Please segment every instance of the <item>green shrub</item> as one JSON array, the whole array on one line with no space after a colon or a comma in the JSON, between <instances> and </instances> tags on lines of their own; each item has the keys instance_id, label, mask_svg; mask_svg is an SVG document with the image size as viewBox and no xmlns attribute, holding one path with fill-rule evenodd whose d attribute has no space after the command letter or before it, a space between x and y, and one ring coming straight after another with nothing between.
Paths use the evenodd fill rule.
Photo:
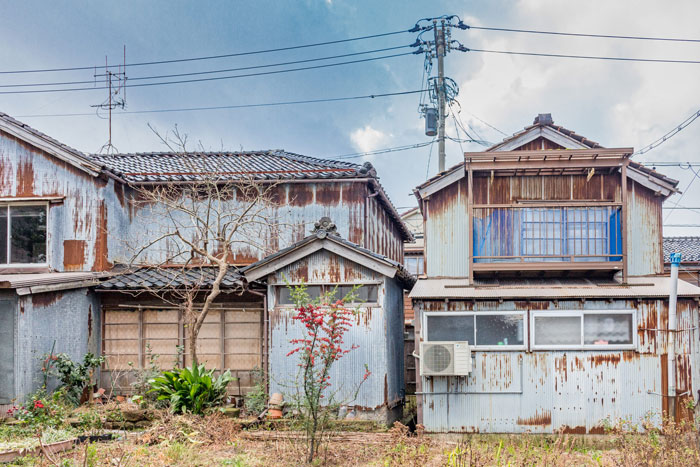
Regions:
<instances>
[{"instance_id":1,"label":"green shrub","mask_svg":"<svg viewBox=\"0 0 700 467\"><path fill-rule=\"evenodd\" d=\"M52 354L44 356L44 364L42 371L45 376L45 382L49 376L56 376L61 381L61 388L65 393L66 400L75 405L79 405L84 389L92 384L92 378L94 371L104 363L105 359L103 356L97 357L91 353L86 353L82 363L73 361L67 354L61 353L56 355Z\"/></svg>"},{"instance_id":2,"label":"green shrub","mask_svg":"<svg viewBox=\"0 0 700 467\"><path fill-rule=\"evenodd\" d=\"M265 409L267 400L267 395L264 372L258 366L251 371L251 375L254 383L249 392L245 396L245 407L248 413L258 415Z\"/></svg>"},{"instance_id":3,"label":"green shrub","mask_svg":"<svg viewBox=\"0 0 700 467\"><path fill-rule=\"evenodd\" d=\"M176 413L185 413L202 414L208 408L223 404L226 396L226 386L234 379L228 370L217 378L214 377L214 370L206 370L203 364L202 365L168 371L150 381L151 388L149 392L157 393L157 399L163 401L169 401L172 411Z\"/></svg>"}]
</instances>

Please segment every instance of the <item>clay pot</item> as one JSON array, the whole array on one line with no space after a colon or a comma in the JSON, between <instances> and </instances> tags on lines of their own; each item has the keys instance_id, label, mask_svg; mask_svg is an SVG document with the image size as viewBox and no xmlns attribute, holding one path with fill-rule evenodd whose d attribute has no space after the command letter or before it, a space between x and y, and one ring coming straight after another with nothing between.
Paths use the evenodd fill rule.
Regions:
<instances>
[{"instance_id":1,"label":"clay pot","mask_svg":"<svg viewBox=\"0 0 700 467\"><path fill-rule=\"evenodd\" d=\"M268 410L268 418L271 419L281 419L283 415L283 413L281 409L272 408Z\"/></svg>"}]
</instances>

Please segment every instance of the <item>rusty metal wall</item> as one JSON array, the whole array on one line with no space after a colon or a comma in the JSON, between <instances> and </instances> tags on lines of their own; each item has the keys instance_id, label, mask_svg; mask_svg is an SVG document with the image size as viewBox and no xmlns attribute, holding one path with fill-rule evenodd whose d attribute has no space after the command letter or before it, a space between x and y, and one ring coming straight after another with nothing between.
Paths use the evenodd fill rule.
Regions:
<instances>
[{"instance_id":1,"label":"rusty metal wall","mask_svg":"<svg viewBox=\"0 0 700 467\"><path fill-rule=\"evenodd\" d=\"M320 251L279 270L269 278L268 284L283 283L285 276L292 283L301 281L321 283L344 282L379 282L378 301L382 306L362 306L355 322L344 338L346 347L354 344L359 347L346 355L333 367L331 378L332 390L337 391L336 400L355 406L359 412L372 412L396 405L401 399L403 387L403 321L401 288L395 281L329 252ZM268 286L268 300L270 327L270 392L284 392L287 400L294 396L299 369L297 356L286 355L296 346L288 341L301 337L301 326L292 319L294 312L292 307L276 306L274 286ZM372 374L360 387L366 364ZM359 392L353 401L353 394L359 386Z\"/></svg>"},{"instance_id":2,"label":"rusty metal wall","mask_svg":"<svg viewBox=\"0 0 700 467\"><path fill-rule=\"evenodd\" d=\"M628 275L633 276L640 275L663 274L662 217L662 199L646 188L630 181L628 181L628 212L629 226L627 230L628 240Z\"/></svg>"},{"instance_id":3,"label":"rusty metal wall","mask_svg":"<svg viewBox=\"0 0 700 467\"><path fill-rule=\"evenodd\" d=\"M248 226L238 239L243 240L232 253L232 262L236 264L250 264L294 243L310 234L315 222L322 217L329 217L336 224L338 232L345 239L398 261L403 261L403 246L401 234L382 206L373 198L366 198L366 183L329 181L325 182L297 183L280 184L274 197L276 202L265 214L267 221L262 224ZM110 257L113 262L128 262L136 250L148 240L157 238L170 223L159 222L164 212L160 206L141 206L129 213L130 222L123 218L110 225L110 232L115 231L114 239L110 238L110 252L117 248L119 253ZM141 256L144 262L159 263L178 249L172 238L152 247ZM231 212L242 205L237 200L228 200L223 203ZM185 226L191 222L183 216L178 215ZM216 244L211 247L216 252Z\"/></svg>"},{"instance_id":4,"label":"rusty metal wall","mask_svg":"<svg viewBox=\"0 0 700 467\"><path fill-rule=\"evenodd\" d=\"M475 302L461 302L419 301L416 309L453 311L538 310L610 310L637 309L638 343L636 351L553 350L549 351L473 352L473 372L467 377L422 377L423 393L444 393L423 396L423 422L429 432L541 432L602 433L606 418L613 423L621 419L638 421L648 416L657 424L663 412L668 409L667 399L666 342L666 333L657 331L666 327L668 320L668 302L661 300L587 300L589 301ZM677 414L687 418L687 400L700 383L700 373L698 367L698 303L685 299L678 302L678 328L686 330L678 333L676 366L678 394L687 393L677 401Z\"/></svg>"},{"instance_id":5,"label":"rusty metal wall","mask_svg":"<svg viewBox=\"0 0 700 467\"><path fill-rule=\"evenodd\" d=\"M49 292L18 297L18 311L16 317L16 338L14 351L15 391L17 397L21 398L39 389L43 382L41 370L42 364L41 357L50 352L55 343L54 352L68 354L72 359L81 361L87 352L99 354L101 342L101 318L99 299L92 290L85 288L67 291Z\"/></svg>"},{"instance_id":6,"label":"rusty metal wall","mask_svg":"<svg viewBox=\"0 0 700 467\"><path fill-rule=\"evenodd\" d=\"M468 262L469 258L468 245L468 237L469 233L467 213L467 183L465 178L432 195L426 205L425 244L426 266L426 274L430 277L466 277L468 273Z\"/></svg>"},{"instance_id":7,"label":"rusty metal wall","mask_svg":"<svg viewBox=\"0 0 700 467\"><path fill-rule=\"evenodd\" d=\"M14 374L15 323L17 311L17 297L12 293L5 292L0 294L0 375L3 375L0 379L0 408L4 404L9 404L15 397Z\"/></svg>"},{"instance_id":8,"label":"rusty metal wall","mask_svg":"<svg viewBox=\"0 0 700 467\"><path fill-rule=\"evenodd\" d=\"M0 132L0 197L66 197L61 201L49 204L47 257L50 269L58 271L97 271L109 269L107 245L108 217L121 216L124 209L123 199L117 196L122 187L115 187L114 181L92 176L20 140Z\"/></svg>"}]
</instances>

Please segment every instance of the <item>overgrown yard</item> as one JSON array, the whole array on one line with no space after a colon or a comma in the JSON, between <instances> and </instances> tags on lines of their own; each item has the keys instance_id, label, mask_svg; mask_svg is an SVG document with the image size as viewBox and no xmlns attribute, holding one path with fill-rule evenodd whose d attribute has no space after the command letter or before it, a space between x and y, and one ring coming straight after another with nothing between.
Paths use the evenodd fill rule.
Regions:
<instances>
[{"instance_id":1,"label":"overgrown yard","mask_svg":"<svg viewBox=\"0 0 700 467\"><path fill-rule=\"evenodd\" d=\"M399 424L388 430L365 423L345 423L330 430L319 451L314 465L440 466L545 465L595 465L618 466L661 465L687 466L700 464L697 432L670 426L664 436L655 431L639 434L612 431L609 435L584 438L579 436L562 434L553 436L527 435L447 435L433 436L409 433L407 428ZM219 413L204 416L174 415L167 411L152 411L151 426L143 430L132 431L96 429L96 419L114 420L118 410L113 405L96 409L84 409L77 419L73 418L75 428L62 428L70 437L79 434L115 433L117 439L106 442L86 442L61 453L39 452L15 459L10 465L76 466L164 466L230 465L235 466L304 465L308 452L303 433L294 429L293 422L274 425L225 417ZM35 438L36 434L21 425L1 425L0 430L0 445L13 446L12 439ZM54 439L45 438L44 443Z\"/></svg>"}]
</instances>

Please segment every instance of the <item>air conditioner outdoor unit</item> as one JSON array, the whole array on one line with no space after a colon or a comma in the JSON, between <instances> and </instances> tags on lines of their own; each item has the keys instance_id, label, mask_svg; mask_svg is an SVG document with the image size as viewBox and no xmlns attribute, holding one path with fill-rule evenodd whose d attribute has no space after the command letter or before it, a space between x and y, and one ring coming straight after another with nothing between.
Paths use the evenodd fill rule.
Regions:
<instances>
[{"instance_id":1,"label":"air conditioner outdoor unit","mask_svg":"<svg viewBox=\"0 0 700 467\"><path fill-rule=\"evenodd\" d=\"M420 367L421 375L426 376L446 375L467 376L472 370L472 363L470 347L467 342L421 342L420 351Z\"/></svg>"}]
</instances>

